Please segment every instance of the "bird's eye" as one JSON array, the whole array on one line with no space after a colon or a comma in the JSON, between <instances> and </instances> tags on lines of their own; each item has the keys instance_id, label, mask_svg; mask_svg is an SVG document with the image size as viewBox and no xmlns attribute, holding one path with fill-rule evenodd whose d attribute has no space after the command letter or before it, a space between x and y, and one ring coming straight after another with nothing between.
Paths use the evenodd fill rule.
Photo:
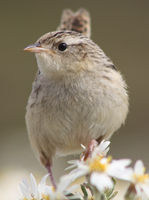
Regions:
<instances>
[{"instance_id":1,"label":"bird's eye","mask_svg":"<svg viewBox=\"0 0 149 200\"><path fill-rule=\"evenodd\" d=\"M66 47L67 49L67 44L65 43L61 43L60 45L59 43L58 49L61 51L65 51Z\"/></svg>"}]
</instances>

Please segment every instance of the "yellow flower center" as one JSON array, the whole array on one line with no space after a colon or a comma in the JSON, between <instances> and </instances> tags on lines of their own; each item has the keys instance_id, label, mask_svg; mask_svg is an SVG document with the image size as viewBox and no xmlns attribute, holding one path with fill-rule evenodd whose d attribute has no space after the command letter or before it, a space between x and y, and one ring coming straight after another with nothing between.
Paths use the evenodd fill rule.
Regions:
<instances>
[{"instance_id":1,"label":"yellow flower center","mask_svg":"<svg viewBox=\"0 0 149 200\"><path fill-rule=\"evenodd\" d=\"M34 198L34 194L31 194L31 199L33 200L37 200ZM23 198L23 200L29 200L27 198Z\"/></svg>"},{"instance_id":2,"label":"yellow flower center","mask_svg":"<svg viewBox=\"0 0 149 200\"><path fill-rule=\"evenodd\" d=\"M108 166L112 159L112 158L113 157L109 156L106 158L102 158L101 156L97 156L90 164L89 166L90 168L91 173L92 171L96 171L105 172ZM106 159L104 160L106 162L103 162L103 160L101 159Z\"/></svg>"},{"instance_id":3,"label":"yellow flower center","mask_svg":"<svg viewBox=\"0 0 149 200\"><path fill-rule=\"evenodd\" d=\"M47 195L42 195L43 199L44 200L50 200L49 196Z\"/></svg>"},{"instance_id":4,"label":"yellow flower center","mask_svg":"<svg viewBox=\"0 0 149 200\"><path fill-rule=\"evenodd\" d=\"M149 175L147 174L141 175L137 175L135 174L133 175L136 181L137 182L142 183L149 178Z\"/></svg>"}]
</instances>

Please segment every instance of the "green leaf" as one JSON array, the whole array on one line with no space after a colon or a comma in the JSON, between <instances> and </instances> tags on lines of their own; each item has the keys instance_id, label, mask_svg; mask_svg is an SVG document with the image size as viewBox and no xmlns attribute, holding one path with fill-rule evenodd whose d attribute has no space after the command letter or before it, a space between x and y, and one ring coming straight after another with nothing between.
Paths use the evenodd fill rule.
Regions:
<instances>
[{"instance_id":1,"label":"green leaf","mask_svg":"<svg viewBox=\"0 0 149 200\"><path fill-rule=\"evenodd\" d=\"M113 192L114 188L110 189L111 188L107 188L104 193L105 193L105 194L108 199Z\"/></svg>"},{"instance_id":2,"label":"green leaf","mask_svg":"<svg viewBox=\"0 0 149 200\"><path fill-rule=\"evenodd\" d=\"M112 200L118 193L118 191L115 191L108 199L108 200Z\"/></svg>"},{"instance_id":3,"label":"green leaf","mask_svg":"<svg viewBox=\"0 0 149 200\"><path fill-rule=\"evenodd\" d=\"M91 186L88 182L84 182L83 185L84 187L85 185L85 188L89 189L91 193L92 197L93 195L93 186Z\"/></svg>"},{"instance_id":4,"label":"green leaf","mask_svg":"<svg viewBox=\"0 0 149 200\"><path fill-rule=\"evenodd\" d=\"M67 199L72 200L82 200L83 198L84 197L79 197L82 195L78 196L77 194L70 193L67 195L65 195Z\"/></svg>"},{"instance_id":5,"label":"green leaf","mask_svg":"<svg viewBox=\"0 0 149 200\"><path fill-rule=\"evenodd\" d=\"M114 184L115 187L116 184L116 179L112 177L112 180Z\"/></svg>"},{"instance_id":6,"label":"green leaf","mask_svg":"<svg viewBox=\"0 0 149 200\"><path fill-rule=\"evenodd\" d=\"M84 195L84 199L87 199L88 198L88 194L86 189L84 185L81 184L81 189Z\"/></svg>"}]
</instances>

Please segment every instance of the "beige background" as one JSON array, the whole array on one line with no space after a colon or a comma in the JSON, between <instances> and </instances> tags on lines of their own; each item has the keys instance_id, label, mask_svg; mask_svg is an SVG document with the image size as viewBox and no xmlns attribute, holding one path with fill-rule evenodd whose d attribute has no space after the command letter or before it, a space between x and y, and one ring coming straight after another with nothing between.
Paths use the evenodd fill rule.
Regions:
<instances>
[{"instance_id":1,"label":"beige background","mask_svg":"<svg viewBox=\"0 0 149 200\"><path fill-rule=\"evenodd\" d=\"M3 195L3 199L16 199L18 194L17 185L23 176L29 177L29 173L32 171L39 181L46 171L37 161L30 147L26 130L24 117L25 113L25 109L37 68L34 54L22 52L22 49L26 46L35 42L39 37L47 32L56 30L59 24L62 10L66 8L70 8L74 11L81 7L85 8L90 12L92 21L92 40L99 45L112 60L124 76L128 85L128 89L130 96L130 111L125 125L112 137L110 153L115 158L131 158L134 162L138 159L142 159L149 170L149 111L149 54L149 0L113 0L109 1L93 0L77 0L73 1L65 0L54 1L50 0L28 0L22 1L18 0L8 1L1 1L0 10L0 66L1 70L0 77L0 172L0 194ZM58 180L59 176L64 173L64 170L67 165L66 161L71 157L57 159L54 164L54 173Z\"/></svg>"}]
</instances>

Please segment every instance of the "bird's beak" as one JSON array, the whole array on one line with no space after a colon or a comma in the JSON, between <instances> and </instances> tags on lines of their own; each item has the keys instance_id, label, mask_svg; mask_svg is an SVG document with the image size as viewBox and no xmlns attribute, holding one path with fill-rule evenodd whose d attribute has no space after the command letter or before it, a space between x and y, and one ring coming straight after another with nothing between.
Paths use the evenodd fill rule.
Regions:
<instances>
[{"instance_id":1,"label":"bird's beak","mask_svg":"<svg viewBox=\"0 0 149 200\"><path fill-rule=\"evenodd\" d=\"M23 51L25 51L37 53L46 52L53 53L55 52L51 51L48 49L41 47L42 46L38 43L37 43L30 45L24 48Z\"/></svg>"}]
</instances>

